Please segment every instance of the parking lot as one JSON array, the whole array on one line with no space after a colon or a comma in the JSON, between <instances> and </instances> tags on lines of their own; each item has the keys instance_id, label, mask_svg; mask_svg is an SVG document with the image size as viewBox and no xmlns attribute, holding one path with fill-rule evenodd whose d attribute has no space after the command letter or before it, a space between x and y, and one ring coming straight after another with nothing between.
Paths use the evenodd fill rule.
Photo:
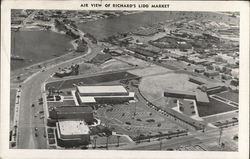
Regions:
<instances>
[{"instance_id":1,"label":"parking lot","mask_svg":"<svg viewBox=\"0 0 250 159\"><path fill-rule=\"evenodd\" d=\"M113 128L115 132L128 135L132 137L135 137L142 134L145 135L152 135L164 133L183 129L179 125L164 117L163 112L158 112L152 109L148 108L147 103L140 95L137 88L129 82L123 85L129 90L136 93L136 101L134 102L122 104L113 105L109 105L103 106L97 109L97 115L101 120L103 122Z\"/></svg>"}]
</instances>

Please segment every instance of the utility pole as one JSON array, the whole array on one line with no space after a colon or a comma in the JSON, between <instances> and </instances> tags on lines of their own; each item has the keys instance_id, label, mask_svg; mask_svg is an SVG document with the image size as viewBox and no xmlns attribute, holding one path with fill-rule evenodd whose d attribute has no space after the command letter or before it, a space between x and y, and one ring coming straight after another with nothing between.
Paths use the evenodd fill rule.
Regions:
<instances>
[{"instance_id":1,"label":"utility pole","mask_svg":"<svg viewBox=\"0 0 250 159\"><path fill-rule=\"evenodd\" d=\"M96 142L97 136L94 136L94 150L96 147Z\"/></svg>"},{"instance_id":2,"label":"utility pole","mask_svg":"<svg viewBox=\"0 0 250 159\"><path fill-rule=\"evenodd\" d=\"M108 147L109 137L107 134L106 139L107 139L106 142L106 148L108 151Z\"/></svg>"},{"instance_id":3,"label":"utility pole","mask_svg":"<svg viewBox=\"0 0 250 159\"><path fill-rule=\"evenodd\" d=\"M203 125L202 126L202 131L204 134L205 131L205 127L207 126Z\"/></svg>"},{"instance_id":4,"label":"utility pole","mask_svg":"<svg viewBox=\"0 0 250 159\"><path fill-rule=\"evenodd\" d=\"M220 132L219 137L219 143L218 141L219 145L220 145L222 133L223 133L223 129L224 128L220 127L220 130L219 134Z\"/></svg>"},{"instance_id":5,"label":"utility pole","mask_svg":"<svg viewBox=\"0 0 250 159\"><path fill-rule=\"evenodd\" d=\"M119 147L119 143L120 139L121 136L117 136L117 147Z\"/></svg>"},{"instance_id":6,"label":"utility pole","mask_svg":"<svg viewBox=\"0 0 250 159\"><path fill-rule=\"evenodd\" d=\"M136 115L136 100L135 103L135 107L134 118Z\"/></svg>"},{"instance_id":7,"label":"utility pole","mask_svg":"<svg viewBox=\"0 0 250 159\"><path fill-rule=\"evenodd\" d=\"M162 139L163 138L159 137L160 143L160 152L162 149Z\"/></svg>"}]
</instances>

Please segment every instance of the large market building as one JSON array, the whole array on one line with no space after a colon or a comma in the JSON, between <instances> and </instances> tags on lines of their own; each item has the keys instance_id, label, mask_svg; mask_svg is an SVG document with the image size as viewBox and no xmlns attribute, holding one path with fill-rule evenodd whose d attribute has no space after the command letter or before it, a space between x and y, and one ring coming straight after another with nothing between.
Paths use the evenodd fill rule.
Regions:
<instances>
[{"instance_id":1,"label":"large market building","mask_svg":"<svg viewBox=\"0 0 250 159\"><path fill-rule=\"evenodd\" d=\"M130 100L134 100L135 94L134 92L130 92L126 90L123 86L119 85L115 85L117 86L77 86L76 88L75 95L79 104L102 104L111 103L113 104L118 103L129 102Z\"/></svg>"}]
</instances>

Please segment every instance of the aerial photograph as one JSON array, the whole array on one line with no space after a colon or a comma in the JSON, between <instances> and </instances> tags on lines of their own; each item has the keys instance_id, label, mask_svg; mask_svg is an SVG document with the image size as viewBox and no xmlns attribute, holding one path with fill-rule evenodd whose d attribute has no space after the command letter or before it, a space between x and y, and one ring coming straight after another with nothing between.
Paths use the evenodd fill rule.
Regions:
<instances>
[{"instance_id":1,"label":"aerial photograph","mask_svg":"<svg viewBox=\"0 0 250 159\"><path fill-rule=\"evenodd\" d=\"M95 150L186 151L238 151L239 127L238 123L239 111L239 48L240 16L239 12L168 11L84 10L53 10L31 9L11 9L11 52L10 96L9 149Z\"/></svg>"}]
</instances>

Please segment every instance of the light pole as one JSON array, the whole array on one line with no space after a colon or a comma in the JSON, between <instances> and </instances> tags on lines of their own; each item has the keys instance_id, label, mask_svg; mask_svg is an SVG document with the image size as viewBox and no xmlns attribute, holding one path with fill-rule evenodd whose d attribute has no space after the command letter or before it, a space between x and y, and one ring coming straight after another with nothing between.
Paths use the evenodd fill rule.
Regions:
<instances>
[{"instance_id":1,"label":"light pole","mask_svg":"<svg viewBox=\"0 0 250 159\"><path fill-rule=\"evenodd\" d=\"M94 136L94 150L96 147L96 142L97 136Z\"/></svg>"},{"instance_id":2,"label":"light pole","mask_svg":"<svg viewBox=\"0 0 250 159\"><path fill-rule=\"evenodd\" d=\"M106 140L107 138L106 143L106 148L108 151L108 145L109 139L109 135L106 135Z\"/></svg>"},{"instance_id":3,"label":"light pole","mask_svg":"<svg viewBox=\"0 0 250 159\"><path fill-rule=\"evenodd\" d=\"M119 147L119 141L121 136L117 136L117 147Z\"/></svg>"},{"instance_id":4,"label":"light pole","mask_svg":"<svg viewBox=\"0 0 250 159\"><path fill-rule=\"evenodd\" d=\"M162 149L162 139L163 138L159 137L160 143L160 152Z\"/></svg>"},{"instance_id":5,"label":"light pole","mask_svg":"<svg viewBox=\"0 0 250 159\"><path fill-rule=\"evenodd\" d=\"M136 115L136 100L135 103L135 107L134 118Z\"/></svg>"},{"instance_id":6,"label":"light pole","mask_svg":"<svg viewBox=\"0 0 250 159\"><path fill-rule=\"evenodd\" d=\"M204 134L205 130L205 125L202 125L202 131Z\"/></svg>"},{"instance_id":7,"label":"light pole","mask_svg":"<svg viewBox=\"0 0 250 159\"><path fill-rule=\"evenodd\" d=\"M222 133L223 133L223 129L224 128L220 127L220 130L219 134L220 132L219 137L219 143L218 141L219 145L220 145Z\"/></svg>"}]
</instances>

